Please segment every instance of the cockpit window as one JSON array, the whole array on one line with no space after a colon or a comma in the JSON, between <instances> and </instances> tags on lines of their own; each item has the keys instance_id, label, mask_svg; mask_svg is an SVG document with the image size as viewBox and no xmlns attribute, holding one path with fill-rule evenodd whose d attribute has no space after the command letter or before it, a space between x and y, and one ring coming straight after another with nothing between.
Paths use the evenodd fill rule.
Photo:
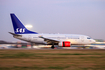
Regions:
<instances>
[{"instance_id":1,"label":"cockpit window","mask_svg":"<svg viewBox=\"0 0 105 70\"><path fill-rule=\"evenodd\" d=\"M87 37L87 39L92 39L89 37Z\"/></svg>"}]
</instances>

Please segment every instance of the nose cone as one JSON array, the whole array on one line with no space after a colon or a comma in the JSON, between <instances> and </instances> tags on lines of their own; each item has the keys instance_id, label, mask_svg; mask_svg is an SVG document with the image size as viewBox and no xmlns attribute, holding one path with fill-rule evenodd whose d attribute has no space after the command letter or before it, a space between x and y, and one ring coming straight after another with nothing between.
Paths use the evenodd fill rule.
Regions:
<instances>
[{"instance_id":1,"label":"nose cone","mask_svg":"<svg viewBox=\"0 0 105 70\"><path fill-rule=\"evenodd\" d=\"M93 38L92 41L92 43L95 43L96 42Z\"/></svg>"}]
</instances>

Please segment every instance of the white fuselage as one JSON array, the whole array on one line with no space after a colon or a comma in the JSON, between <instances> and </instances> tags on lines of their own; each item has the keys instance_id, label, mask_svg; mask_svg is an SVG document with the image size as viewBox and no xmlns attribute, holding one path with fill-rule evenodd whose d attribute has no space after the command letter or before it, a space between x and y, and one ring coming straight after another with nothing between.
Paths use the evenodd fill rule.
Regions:
<instances>
[{"instance_id":1,"label":"white fuselage","mask_svg":"<svg viewBox=\"0 0 105 70\"><path fill-rule=\"evenodd\" d=\"M62 41L70 41L71 43L71 45L83 45L90 44L95 42L95 40L90 38L89 36L84 35L70 34L22 34L22 37L14 36L15 38L20 39L25 41L32 42L38 44L49 44L45 41L43 40L45 39L38 37L41 36L48 38L57 40Z\"/></svg>"}]
</instances>

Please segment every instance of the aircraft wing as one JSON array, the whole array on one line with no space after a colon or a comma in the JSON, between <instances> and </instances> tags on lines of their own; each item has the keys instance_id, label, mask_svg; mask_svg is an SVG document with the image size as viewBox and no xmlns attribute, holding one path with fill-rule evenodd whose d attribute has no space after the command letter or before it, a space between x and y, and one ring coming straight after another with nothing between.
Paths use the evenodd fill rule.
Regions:
<instances>
[{"instance_id":1,"label":"aircraft wing","mask_svg":"<svg viewBox=\"0 0 105 70\"><path fill-rule=\"evenodd\" d=\"M39 38L43 38L46 43L47 41L47 44L58 43L62 40L60 40L51 38L47 38L42 36L39 36Z\"/></svg>"}]
</instances>

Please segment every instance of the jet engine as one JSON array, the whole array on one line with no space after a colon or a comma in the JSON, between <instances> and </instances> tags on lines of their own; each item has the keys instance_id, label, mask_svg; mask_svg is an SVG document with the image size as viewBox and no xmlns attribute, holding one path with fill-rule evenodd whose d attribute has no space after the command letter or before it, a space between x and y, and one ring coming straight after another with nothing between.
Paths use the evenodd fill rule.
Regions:
<instances>
[{"instance_id":1,"label":"jet engine","mask_svg":"<svg viewBox=\"0 0 105 70\"><path fill-rule=\"evenodd\" d=\"M64 42L60 42L59 41L58 46L63 47L70 47L71 45L72 44L68 41L62 41Z\"/></svg>"}]
</instances>

